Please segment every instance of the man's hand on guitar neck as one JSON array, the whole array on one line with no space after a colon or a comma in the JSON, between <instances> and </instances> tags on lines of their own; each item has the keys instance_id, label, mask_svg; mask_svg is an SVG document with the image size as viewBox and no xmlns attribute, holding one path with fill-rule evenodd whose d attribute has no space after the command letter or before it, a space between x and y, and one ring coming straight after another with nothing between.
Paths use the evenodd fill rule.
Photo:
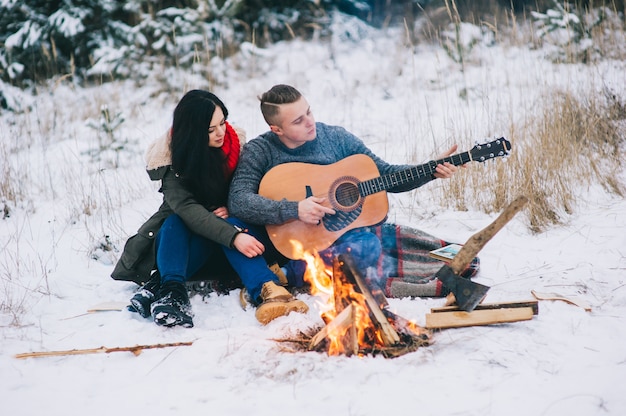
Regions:
<instances>
[{"instance_id":1,"label":"man's hand on guitar neck","mask_svg":"<svg viewBox=\"0 0 626 416\"><path fill-rule=\"evenodd\" d=\"M303 200L298 203L298 219L305 223L315 225L319 225L325 214L334 215L335 211L331 208L322 205L326 200L326 198L312 196ZM436 167L435 177L443 179L452 177L458 170L457 166L447 162L442 164L438 164ZM458 146L455 144L446 151L437 157L437 160L452 156L457 150Z\"/></svg>"},{"instance_id":2,"label":"man's hand on guitar neck","mask_svg":"<svg viewBox=\"0 0 626 416\"><path fill-rule=\"evenodd\" d=\"M314 225L319 225L320 223L325 214L334 215L335 211L331 208L322 205L320 205L326 201L326 198L321 198L312 196L303 200L298 203L298 216L300 220L306 223Z\"/></svg>"},{"instance_id":3,"label":"man's hand on guitar neck","mask_svg":"<svg viewBox=\"0 0 626 416\"><path fill-rule=\"evenodd\" d=\"M450 163L447 162L442 164L437 164L436 169L436 173L434 173L434 177L442 179L450 178L458 171L458 167ZM445 152L436 157L436 161L450 156L456 153L458 146L459 145L455 144ZM465 165L460 166L465 168Z\"/></svg>"}]
</instances>

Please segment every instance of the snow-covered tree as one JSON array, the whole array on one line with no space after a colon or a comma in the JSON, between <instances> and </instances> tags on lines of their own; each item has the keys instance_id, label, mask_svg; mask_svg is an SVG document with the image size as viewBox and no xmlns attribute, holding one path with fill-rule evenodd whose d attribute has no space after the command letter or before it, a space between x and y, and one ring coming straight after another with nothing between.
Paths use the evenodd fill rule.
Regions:
<instances>
[{"instance_id":1,"label":"snow-covered tree","mask_svg":"<svg viewBox=\"0 0 626 416\"><path fill-rule=\"evenodd\" d=\"M391 16L401 17L407 9L416 10L432 0L405 0L390 2L386 0L281 0L270 2L258 0L131 0L122 2L111 0L0 0L0 79L15 85L21 85L55 76L73 76L77 81L96 76L99 81L113 78L146 76L154 65L188 68L215 58L227 56L238 50L239 45L246 42L261 46L265 44L295 37L311 38L330 35L332 21L329 17L331 11L338 11L355 16L371 24L383 24Z\"/></svg>"},{"instance_id":2,"label":"snow-covered tree","mask_svg":"<svg viewBox=\"0 0 626 416\"><path fill-rule=\"evenodd\" d=\"M121 11L122 6L120 2L109 0L89 1L91 0L29 1L3 0L0 4L0 43L4 45L0 53L0 67L3 79L18 82L22 80L36 80L58 74L68 74L75 75L77 70L91 65L91 51L104 40L118 37L120 42L128 42L129 28L115 18Z\"/></svg>"},{"instance_id":3,"label":"snow-covered tree","mask_svg":"<svg viewBox=\"0 0 626 416\"><path fill-rule=\"evenodd\" d=\"M544 13L532 11L531 14L536 24L538 37L557 47L556 58L565 58L586 60L593 51L593 43L592 30L597 26L602 23L605 17L605 8L600 8L592 10L588 13L584 14L569 3L562 3L556 0L552 0L551 8Z\"/></svg>"}]
</instances>

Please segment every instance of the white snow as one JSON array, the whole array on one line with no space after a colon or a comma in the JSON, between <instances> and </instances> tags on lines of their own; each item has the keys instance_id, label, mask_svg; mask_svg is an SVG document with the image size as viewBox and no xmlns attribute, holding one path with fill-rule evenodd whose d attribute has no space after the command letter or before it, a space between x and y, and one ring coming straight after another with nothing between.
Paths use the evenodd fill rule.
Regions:
<instances>
[{"instance_id":1,"label":"white snow","mask_svg":"<svg viewBox=\"0 0 626 416\"><path fill-rule=\"evenodd\" d=\"M166 329L125 310L86 314L88 309L102 302L130 300L136 285L111 280L112 259L102 252L106 234L118 249L160 205L160 195L144 171L142 153L149 142L167 128L176 102L189 88L208 88L213 84L195 74L166 69L140 85L127 80L84 89L61 81L33 96L11 90L9 100L28 110L23 114L1 113L1 150L11 152L7 159L23 199L0 223L0 406L4 415L103 415L126 414L299 415L584 415L626 415L626 201L593 185L580 190L582 197L565 224L535 235L528 230L523 212L516 216L480 252L482 267L476 281L491 287L487 301L532 300L531 289L575 296L592 304L592 312L560 301L540 301L538 315L528 322L435 331L433 345L395 359L376 357L330 357L321 353L284 351L276 340L321 324L314 297L300 296L312 308L308 314L284 316L263 327L255 320L254 311L240 309L237 290L227 296L193 297L194 327ZM540 110L541 95L557 87L577 93L609 87L620 97L626 96L625 61L604 61L588 65L555 65L544 59L541 51L509 46L476 44L466 59L464 72L441 49L424 44L410 45L392 31L366 35L358 41L334 39L332 43L285 42L262 51L246 52L217 65L212 79L220 84L212 90L226 102L232 122L246 129L249 139L266 130L256 97L276 83L291 83L305 94L318 121L341 125L359 136L380 156L395 163L423 163L456 142L465 151L477 140L505 136L510 122ZM476 210L460 212L439 207L442 188L433 183L413 192L391 196L390 221L417 227L445 239L462 242L496 218ZM99 118L102 104L126 119L115 133L130 146L115 156L94 160L86 152L99 144L97 134L84 121ZM138 356L127 352L39 358L15 359L15 353L126 346L193 341L192 346L147 350ZM425 314L443 299L389 299L393 311L424 325ZM161 80L167 79L173 94L168 94Z\"/></svg>"}]
</instances>

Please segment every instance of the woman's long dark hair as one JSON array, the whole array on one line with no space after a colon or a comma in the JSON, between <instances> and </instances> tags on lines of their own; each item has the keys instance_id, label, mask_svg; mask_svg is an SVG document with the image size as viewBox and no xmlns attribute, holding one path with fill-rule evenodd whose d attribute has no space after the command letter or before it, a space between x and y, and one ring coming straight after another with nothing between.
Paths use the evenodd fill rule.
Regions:
<instances>
[{"instance_id":1,"label":"woman's long dark hair","mask_svg":"<svg viewBox=\"0 0 626 416\"><path fill-rule=\"evenodd\" d=\"M186 184L199 202L208 207L214 207L225 206L228 190L228 182L225 171L225 156L221 148L209 147L208 129L217 105L221 108L225 119L228 115L228 111L222 101L216 96L208 91L198 90L191 90L183 96L174 111L171 143L172 165L173 169L184 179Z\"/></svg>"}]
</instances>

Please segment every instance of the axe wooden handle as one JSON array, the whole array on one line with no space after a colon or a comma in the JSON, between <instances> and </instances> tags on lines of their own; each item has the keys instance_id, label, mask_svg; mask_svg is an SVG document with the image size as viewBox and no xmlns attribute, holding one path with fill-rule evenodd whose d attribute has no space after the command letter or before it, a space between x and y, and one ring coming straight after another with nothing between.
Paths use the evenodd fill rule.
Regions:
<instances>
[{"instance_id":1,"label":"axe wooden handle","mask_svg":"<svg viewBox=\"0 0 626 416\"><path fill-rule=\"evenodd\" d=\"M488 226L480 231L471 236L451 261L450 260L449 266L457 275L461 273L491 238L507 223L514 217L516 213L524 207L528 200L525 196L519 196L507 206L503 212Z\"/></svg>"}]
</instances>

